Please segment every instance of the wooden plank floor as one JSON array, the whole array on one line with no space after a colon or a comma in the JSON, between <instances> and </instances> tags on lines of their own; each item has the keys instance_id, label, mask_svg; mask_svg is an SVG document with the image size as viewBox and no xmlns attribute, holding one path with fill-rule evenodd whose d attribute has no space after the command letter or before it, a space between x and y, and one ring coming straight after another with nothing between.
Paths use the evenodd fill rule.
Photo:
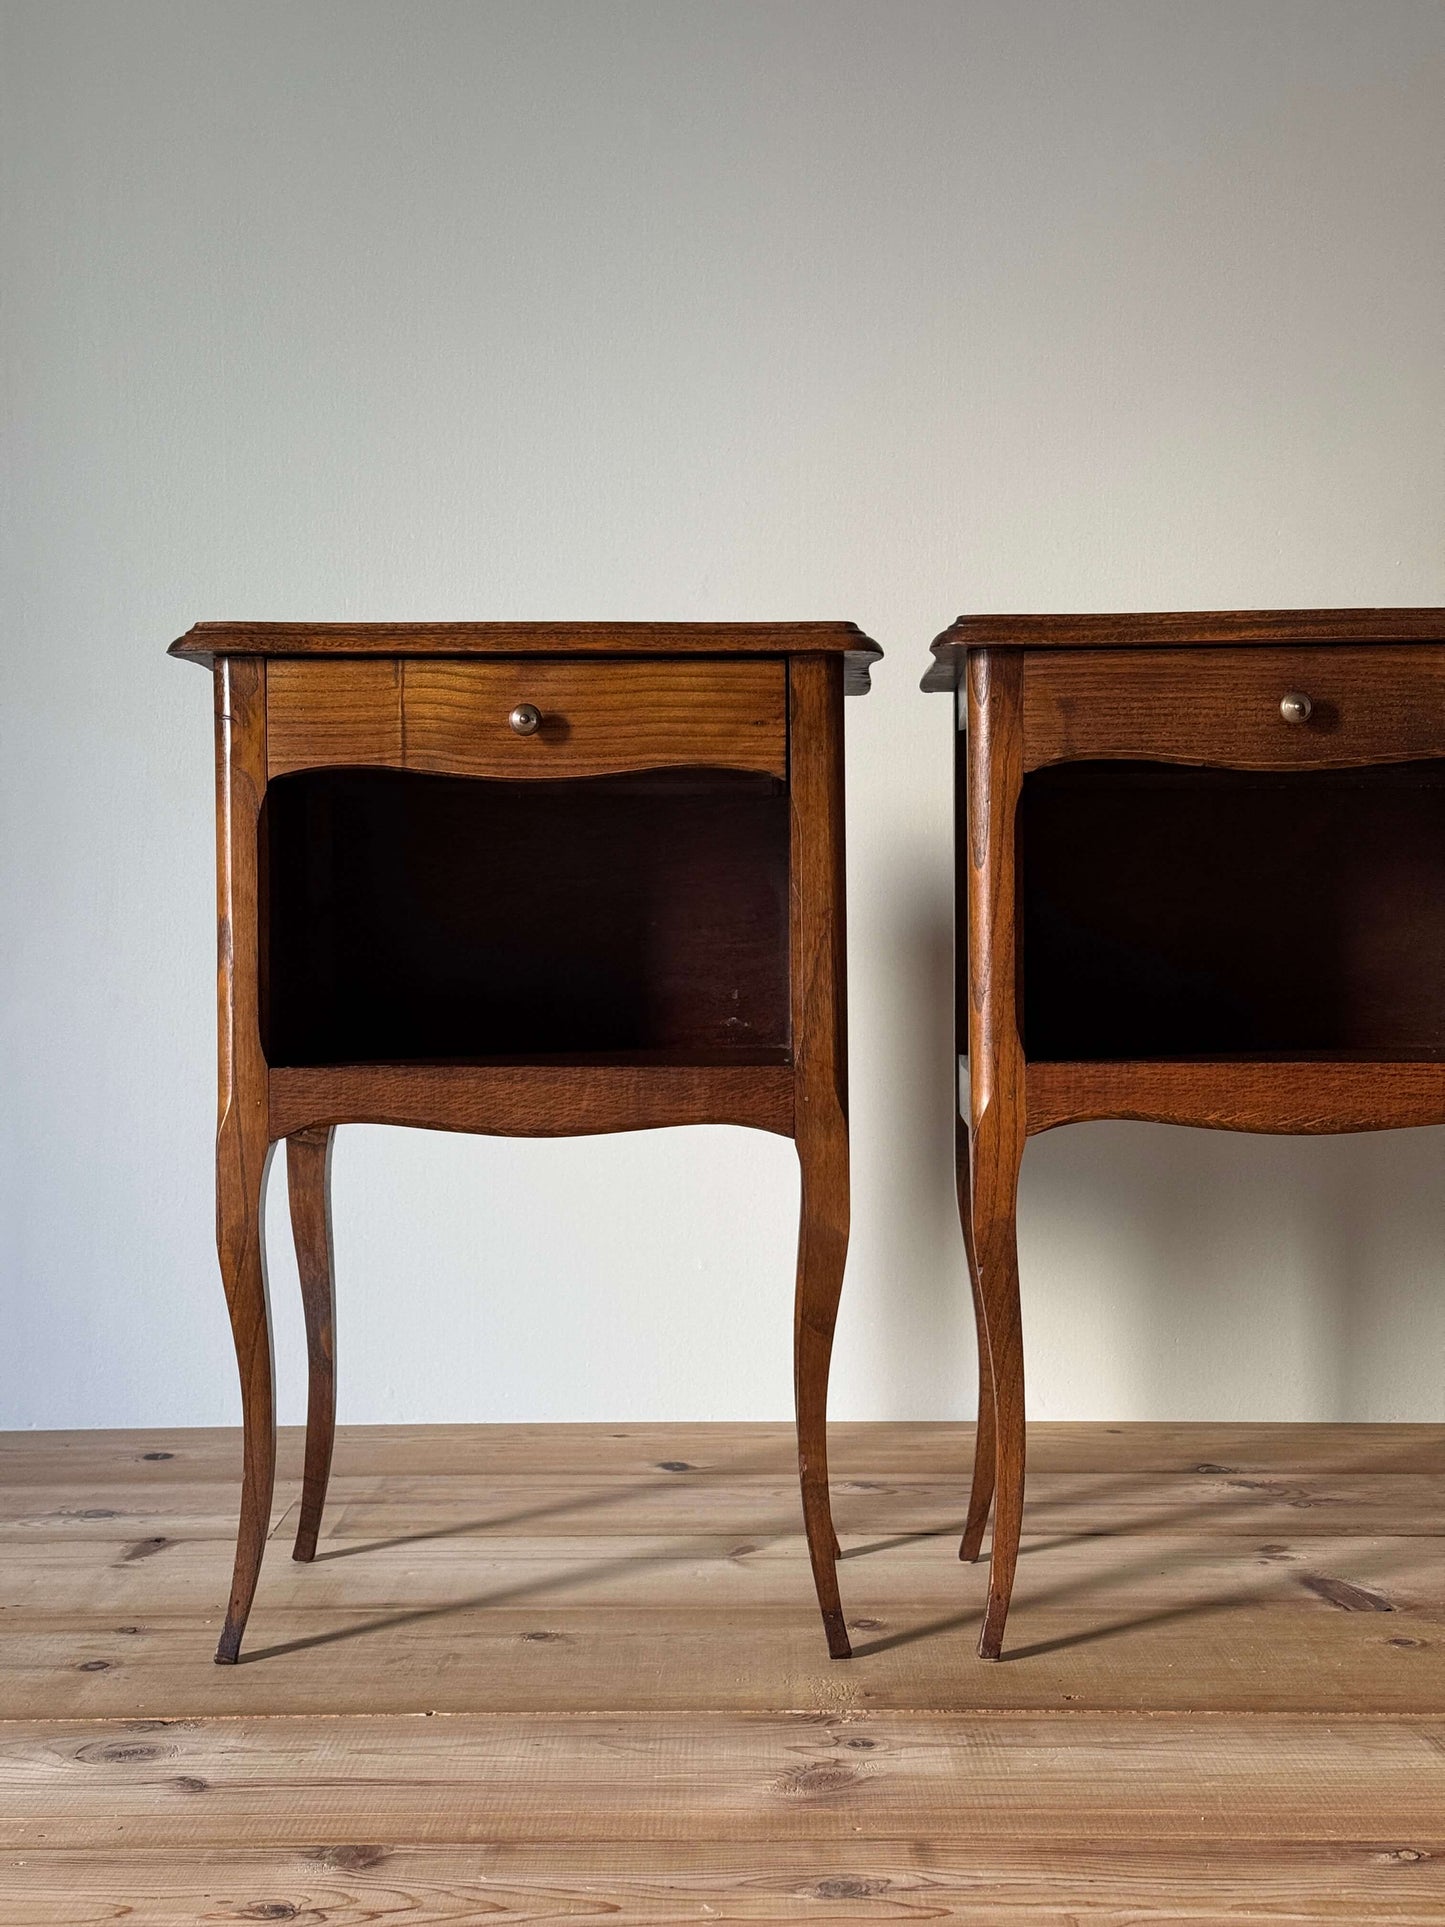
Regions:
<instances>
[{"instance_id":1,"label":"wooden plank floor","mask_svg":"<svg viewBox=\"0 0 1445 1927\"><path fill-rule=\"evenodd\" d=\"M944 1919L974 1923L1445 1922L1445 1428L1040 1425L1033 1429L1025 1542L1004 1663L985 1667L972 1656L986 1574L954 1558L972 1438L958 1425L836 1426L833 1452L844 1596L858 1657L829 1663L812 1597L784 1426L362 1428L342 1433L320 1557L309 1569L289 1561L300 1440L286 1436L271 1545L240 1667L211 1663L229 1579L240 1447L230 1432L22 1434L0 1438L0 1923L365 1922Z\"/></svg>"}]
</instances>

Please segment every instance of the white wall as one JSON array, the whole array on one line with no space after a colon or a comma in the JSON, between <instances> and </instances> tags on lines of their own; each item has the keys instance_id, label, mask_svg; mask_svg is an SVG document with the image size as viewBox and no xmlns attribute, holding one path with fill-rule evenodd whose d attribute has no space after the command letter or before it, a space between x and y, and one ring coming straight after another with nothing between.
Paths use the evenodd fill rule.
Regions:
<instances>
[{"instance_id":1,"label":"white wall","mask_svg":"<svg viewBox=\"0 0 1445 1927\"><path fill-rule=\"evenodd\" d=\"M852 617L889 649L871 697L848 706L856 1223L835 1381L840 1416L968 1413L973 1352L949 1177L949 703L917 693L929 638L959 611L1445 602L1445 9L1435 0L707 0L31 0L7 9L4 212L14 425L3 622L6 1229L0 1423L23 1426L230 1421L239 1405L211 1238L213 918L209 687L163 648L197 617ZM795 1177L787 1142L720 1129L536 1145L352 1128L336 1153L344 1419L748 1417L786 1413ZM1445 1143L1440 1132L1301 1144L1103 1124L1042 1139L1026 1159L1022 1237L1033 1409L1039 1416L1445 1418ZM300 1415L300 1336L277 1166L271 1214L284 1417Z\"/></svg>"}]
</instances>

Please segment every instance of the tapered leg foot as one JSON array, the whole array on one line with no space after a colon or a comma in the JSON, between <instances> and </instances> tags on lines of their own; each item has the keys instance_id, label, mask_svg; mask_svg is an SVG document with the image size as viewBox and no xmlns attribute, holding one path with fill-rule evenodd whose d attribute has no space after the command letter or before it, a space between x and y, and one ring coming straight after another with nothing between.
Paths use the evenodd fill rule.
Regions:
<instances>
[{"instance_id":1,"label":"tapered leg foot","mask_svg":"<svg viewBox=\"0 0 1445 1927\"><path fill-rule=\"evenodd\" d=\"M982 1659L997 1659L1000 1655L1018 1557L1023 1510L1025 1469L1024 1390L1021 1333L1016 1316L1002 1334L993 1333L993 1363L997 1389L998 1429L996 1510L987 1607L978 1650Z\"/></svg>"},{"instance_id":2,"label":"tapered leg foot","mask_svg":"<svg viewBox=\"0 0 1445 1927\"><path fill-rule=\"evenodd\" d=\"M300 1515L292 1559L306 1563L314 1559L330 1473L335 1435L334 1272L330 1204L330 1169L334 1130L322 1128L296 1133L287 1140L287 1170L290 1211L303 1302L308 1356L308 1396L305 1457Z\"/></svg>"},{"instance_id":3,"label":"tapered leg foot","mask_svg":"<svg viewBox=\"0 0 1445 1927\"><path fill-rule=\"evenodd\" d=\"M231 1592L216 1655L218 1664L236 1663L257 1582L269 1528L274 1482L275 1448L273 1365L263 1237L263 1204L271 1147L243 1144L240 1133L223 1126L218 1145L218 1249L241 1381L243 1424L243 1475L240 1518Z\"/></svg>"},{"instance_id":4,"label":"tapered leg foot","mask_svg":"<svg viewBox=\"0 0 1445 1927\"><path fill-rule=\"evenodd\" d=\"M994 1399L991 1370L980 1368L979 1406L975 1437L974 1465L967 1516L958 1555L962 1562L975 1563L980 1556L994 1497L996 1449ZM986 1349L986 1337L982 1337L981 1342Z\"/></svg>"},{"instance_id":5,"label":"tapered leg foot","mask_svg":"<svg viewBox=\"0 0 1445 1927\"><path fill-rule=\"evenodd\" d=\"M831 1129L814 1128L797 1142L801 1171L801 1213L795 1313L795 1379L800 1480L806 1534L816 1591L831 1658L844 1659L852 1656L837 1583L838 1542L832 1521L828 1480L826 1428L827 1390L834 1330L846 1258L849 1224L847 1128L840 1117Z\"/></svg>"},{"instance_id":6,"label":"tapered leg foot","mask_svg":"<svg viewBox=\"0 0 1445 1927\"><path fill-rule=\"evenodd\" d=\"M219 1665L237 1664L245 1623L244 1617L239 1621L232 1620L229 1612L215 1654L215 1663ZM246 1612L250 1611L248 1602Z\"/></svg>"},{"instance_id":7,"label":"tapered leg foot","mask_svg":"<svg viewBox=\"0 0 1445 1927\"><path fill-rule=\"evenodd\" d=\"M973 1467L967 1516L959 1550L960 1560L970 1563L978 1560L993 1501L995 1485L995 1395L988 1339L986 1308L979 1280L973 1232L968 1134L960 1119L957 1135L957 1197L975 1318L978 1371L977 1406Z\"/></svg>"},{"instance_id":8,"label":"tapered leg foot","mask_svg":"<svg viewBox=\"0 0 1445 1927\"><path fill-rule=\"evenodd\" d=\"M994 1525L987 1606L978 1648L981 1659L999 1658L1017 1563L1023 1511L1026 1455L1024 1366L1016 1236L1017 1176L1022 1140L1005 1138L992 1144L973 1185L974 1240L993 1395L995 1466Z\"/></svg>"}]
</instances>

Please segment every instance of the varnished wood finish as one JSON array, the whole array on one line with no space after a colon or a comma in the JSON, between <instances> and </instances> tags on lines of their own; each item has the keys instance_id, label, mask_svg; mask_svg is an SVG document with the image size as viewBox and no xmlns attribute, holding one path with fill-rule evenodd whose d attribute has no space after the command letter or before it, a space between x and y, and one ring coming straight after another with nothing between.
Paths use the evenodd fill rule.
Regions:
<instances>
[{"instance_id":1,"label":"varnished wood finish","mask_svg":"<svg viewBox=\"0 0 1445 1927\"><path fill-rule=\"evenodd\" d=\"M789 807L786 786L774 778L737 771L660 770L572 781L484 781L376 770L302 772L273 783L267 807L272 874L266 1043L271 1065L537 1059L692 1063L786 1061L790 1036L788 930Z\"/></svg>"},{"instance_id":2,"label":"varnished wood finish","mask_svg":"<svg viewBox=\"0 0 1445 1927\"><path fill-rule=\"evenodd\" d=\"M235 1663L254 1592L270 1522L275 1456L273 1363L265 1262L263 1208L270 1147L267 1126L267 1077L259 1029L259 941L263 887L258 871L258 826L266 786L265 663L225 659L215 667L218 870L218 971L219 1111L216 1158L218 1252L240 1374L245 1445L240 1520L231 1593L216 1654L217 1663Z\"/></svg>"},{"instance_id":3,"label":"varnished wood finish","mask_svg":"<svg viewBox=\"0 0 1445 1927\"><path fill-rule=\"evenodd\" d=\"M954 926L955 1156L956 1197L974 1315L977 1367L976 1423L968 1511L959 1548L959 1559L972 1564L979 1556L993 1501L996 1469L995 1392L989 1351L985 1307L980 1288L973 1229L969 1104L963 1099L962 1080L968 1061L970 1011L969 950L969 850L966 836L954 836ZM966 823L968 787L967 733L957 725L954 730L953 793L956 824ZM961 693L956 724L966 718L966 694Z\"/></svg>"},{"instance_id":4,"label":"varnished wood finish","mask_svg":"<svg viewBox=\"0 0 1445 1927\"><path fill-rule=\"evenodd\" d=\"M1024 652L1024 760L1026 770L1074 758L1118 758L1269 771L1354 767L1445 756L1445 650L1383 646L1372 647L1217 649L1204 653L1176 650L1049 650ZM1289 723L1281 717L1281 699L1291 691L1307 694L1313 707L1307 722Z\"/></svg>"},{"instance_id":5,"label":"varnished wood finish","mask_svg":"<svg viewBox=\"0 0 1445 1927\"><path fill-rule=\"evenodd\" d=\"M827 1392L833 1337L847 1253L850 1211L847 1105L842 676L838 665L824 656L801 656L790 663L791 932L795 1090L794 1132L800 1168L800 1221L794 1325L795 1394L800 1482L810 1559L831 1656L845 1659L851 1652L839 1595L827 1465Z\"/></svg>"},{"instance_id":6,"label":"varnished wood finish","mask_svg":"<svg viewBox=\"0 0 1445 1927\"><path fill-rule=\"evenodd\" d=\"M1319 610L1208 611L1066 614L975 614L961 617L935 639L931 649L935 659L921 686L928 691L952 690L963 682L966 653L971 648L1139 649L1342 644L1445 643L1445 609L1420 607Z\"/></svg>"},{"instance_id":7,"label":"varnished wood finish","mask_svg":"<svg viewBox=\"0 0 1445 1927\"><path fill-rule=\"evenodd\" d=\"M974 1563L980 1555L995 1493L998 1442L996 1431L996 1395L989 1347L987 1317L973 1237L972 1190L969 1127L961 1116L956 1121L956 1194L974 1312L977 1361L977 1391L973 1462L967 1513L959 1548L959 1558L966 1563Z\"/></svg>"},{"instance_id":8,"label":"varnished wood finish","mask_svg":"<svg viewBox=\"0 0 1445 1927\"><path fill-rule=\"evenodd\" d=\"M967 691L967 812L969 959L970 1185L973 1266L979 1318L987 1340L995 1436L994 1529L987 1608L979 1640L980 1658L998 1659L1018 1555L1025 1477L1024 1364L1015 1220L1019 1169L1026 1136L1026 1093L1016 996L1018 970L1014 823L1022 782L1021 743L1022 665L1017 651L980 651L970 657Z\"/></svg>"},{"instance_id":9,"label":"varnished wood finish","mask_svg":"<svg viewBox=\"0 0 1445 1927\"><path fill-rule=\"evenodd\" d=\"M396 658L325 661L278 658L267 662L268 772L274 778L301 769L337 766L406 768L403 704L405 662Z\"/></svg>"},{"instance_id":10,"label":"varnished wood finish","mask_svg":"<svg viewBox=\"0 0 1445 1927\"><path fill-rule=\"evenodd\" d=\"M360 1121L507 1135L556 1136L701 1123L736 1123L796 1137L802 1177L794 1336L798 1466L812 1566L831 1655L847 1656L827 1480L826 1381L848 1237L844 954L842 696L880 652L849 625L199 625L171 653L217 664L223 1106L217 1181L221 1258L243 1380L247 1448L235 1581L217 1658L236 1660L267 1534L274 1459L273 1395L260 1208L268 1149L283 1138L309 1348L308 1448L294 1557L316 1558L335 1430L334 1303L328 1174L333 1128ZM524 702L542 711L535 735L512 730L509 712Z\"/></svg>"},{"instance_id":11,"label":"varnished wood finish","mask_svg":"<svg viewBox=\"0 0 1445 1927\"><path fill-rule=\"evenodd\" d=\"M1355 770L1248 772L1121 761L1060 764L1027 776L1018 819L1020 858L1026 882L1022 911L1024 1044L1027 1058L1059 1061L1225 1058L1402 1061L1445 1058L1445 761Z\"/></svg>"},{"instance_id":12,"label":"varnished wood finish","mask_svg":"<svg viewBox=\"0 0 1445 1927\"><path fill-rule=\"evenodd\" d=\"M202 1650L227 1584L236 1432L30 1433L0 1437L0 1707L0 1921L8 1927L282 1920L414 1926L539 1917L639 1922L925 1917L979 1927L1279 1927L1436 1927L1445 1913L1445 1646L1437 1636L1445 1436L1439 1426L1036 1425L1031 1447L1030 1521L1013 1624L1026 1663L959 1668L957 1576L936 1527L957 1500L958 1425L839 1425L831 1442L859 1650L849 1667L830 1666L816 1634L787 1425L342 1427L320 1560L267 1573L267 1663L216 1670ZM299 1490L301 1434L282 1428L279 1498Z\"/></svg>"},{"instance_id":13,"label":"varnished wood finish","mask_svg":"<svg viewBox=\"0 0 1445 1927\"><path fill-rule=\"evenodd\" d=\"M287 1137L286 1153L289 1206L301 1288L308 1353L308 1390L305 1468L293 1558L304 1563L314 1559L332 1459L336 1417L334 1264L331 1225L330 1170L334 1129L308 1128Z\"/></svg>"},{"instance_id":14,"label":"varnished wood finish","mask_svg":"<svg viewBox=\"0 0 1445 1927\"><path fill-rule=\"evenodd\" d=\"M373 657L546 656L633 656L640 657L784 655L798 652L838 654L845 663L845 687L850 694L867 691L871 664L881 658L882 650L852 623L462 622L290 623L200 622L170 646L170 655L207 664L224 654L272 657Z\"/></svg>"},{"instance_id":15,"label":"varnished wood finish","mask_svg":"<svg viewBox=\"0 0 1445 1927\"><path fill-rule=\"evenodd\" d=\"M773 660L614 662L523 659L499 661L423 660L283 660L272 666L268 683L268 756L271 776L323 765L371 766L468 777L535 779L596 776L637 769L690 766L759 771L782 778L787 770L786 664ZM541 726L528 736L510 726L511 712L524 703L541 711Z\"/></svg>"},{"instance_id":16,"label":"varnished wood finish","mask_svg":"<svg viewBox=\"0 0 1445 1927\"><path fill-rule=\"evenodd\" d=\"M275 1139L327 1124L362 1122L513 1136L573 1136L701 1123L746 1125L784 1135L793 1132L793 1072L786 1063L722 1064L579 1064L572 1062L507 1065L365 1065L276 1068L270 1074L270 1134Z\"/></svg>"},{"instance_id":17,"label":"varnished wood finish","mask_svg":"<svg viewBox=\"0 0 1445 1927\"><path fill-rule=\"evenodd\" d=\"M408 767L473 776L591 776L642 768L686 766L759 771L782 778L787 772L786 665L779 660L635 662L464 662L428 660L404 664L404 718ZM520 737L507 722L513 707L530 703L542 712L537 733Z\"/></svg>"},{"instance_id":18,"label":"varnished wood finish","mask_svg":"<svg viewBox=\"0 0 1445 1927\"><path fill-rule=\"evenodd\" d=\"M1445 1123L1445 1063L1365 1061L1343 1063L1235 1060L1189 1062L1030 1062L1027 1073L1029 1133L1037 1133L1065 1123L1111 1118L1181 1124L1246 1132L1322 1135Z\"/></svg>"},{"instance_id":19,"label":"varnished wood finish","mask_svg":"<svg viewBox=\"0 0 1445 1927\"><path fill-rule=\"evenodd\" d=\"M993 1399L997 1518L981 1655L997 1657L1012 1589L1023 1491L1024 1407L1014 1222L1019 1161L1026 1135L1086 1119L1126 1118L1254 1132L1317 1134L1445 1123L1445 610L1379 610L965 619L937 640L926 688L957 690L967 724L967 795L955 831L967 855L958 975L967 992L969 1095L961 1101L957 1145L960 1209L981 1334L980 1411ZM962 1557L978 1555L994 1493L981 1422ZM1280 702L1295 691L1311 700L1305 720L1285 721Z\"/></svg>"}]
</instances>

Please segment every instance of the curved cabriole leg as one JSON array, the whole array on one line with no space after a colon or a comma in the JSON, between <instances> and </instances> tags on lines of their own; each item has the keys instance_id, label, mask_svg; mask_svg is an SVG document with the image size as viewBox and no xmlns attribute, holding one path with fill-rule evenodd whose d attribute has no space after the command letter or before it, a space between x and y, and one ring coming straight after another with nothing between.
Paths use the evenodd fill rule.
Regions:
<instances>
[{"instance_id":1,"label":"curved cabriole leg","mask_svg":"<svg viewBox=\"0 0 1445 1927\"><path fill-rule=\"evenodd\" d=\"M1021 1530L1025 1460L1024 1382L1015 1219L1019 1170L1027 1132L1026 1069L1019 1024L1017 816L1023 784L1023 659L1017 649L971 651L966 676L967 738L965 751L967 964L967 1017L970 1132L967 1147L965 1238L969 1243L976 1316L991 1389L994 1439L994 1525L988 1601L978 1651L983 1659L998 1659L1011 1595ZM987 1510L984 1486L977 1468L962 1552L977 1551ZM989 1400L981 1400L979 1443L981 1448Z\"/></svg>"},{"instance_id":2,"label":"curved cabriole leg","mask_svg":"<svg viewBox=\"0 0 1445 1927\"><path fill-rule=\"evenodd\" d=\"M967 1130L960 1119L957 1135L957 1197L975 1318L978 1371L978 1388L974 1459L967 1517L959 1549L959 1559L971 1563L978 1560L994 1497L996 1440L995 1393L989 1345L986 1308L980 1284L973 1235L969 1149Z\"/></svg>"},{"instance_id":3,"label":"curved cabriole leg","mask_svg":"<svg viewBox=\"0 0 1445 1927\"><path fill-rule=\"evenodd\" d=\"M802 1505L812 1570L831 1657L848 1658L851 1652L837 1584L838 1543L832 1524L827 1464L826 1415L829 1368L849 1235L849 1167L847 1113L845 905L842 680L841 665L821 656L799 656L789 662L790 948L795 1101L794 1130L801 1175L800 1227L794 1326L794 1375Z\"/></svg>"},{"instance_id":4,"label":"curved cabriole leg","mask_svg":"<svg viewBox=\"0 0 1445 1927\"><path fill-rule=\"evenodd\" d=\"M218 1254L240 1373L244 1432L241 1513L231 1594L216 1655L219 1664L236 1662L269 1531L275 1460L273 1365L265 1263L263 1205L271 1151L268 1118L268 1075L259 1030L260 828L267 773L265 737L265 666L257 659L219 657L214 672L217 760L219 1117L216 1172Z\"/></svg>"},{"instance_id":5,"label":"curved cabriole leg","mask_svg":"<svg viewBox=\"0 0 1445 1927\"><path fill-rule=\"evenodd\" d=\"M243 1476L240 1518L231 1593L216 1655L217 1664L235 1664L252 1602L269 1528L274 1483L275 1437L272 1348L264 1249L264 1195L272 1147L245 1144L240 1128L228 1128L229 1120L221 1126L217 1162L218 1252L240 1374L243 1415Z\"/></svg>"},{"instance_id":6,"label":"curved cabriole leg","mask_svg":"<svg viewBox=\"0 0 1445 1927\"><path fill-rule=\"evenodd\" d=\"M300 1516L292 1558L306 1563L314 1559L331 1466L335 1427L334 1287L330 1205L330 1168L334 1131L327 1127L297 1132L287 1139L287 1171L290 1212L304 1311L308 1358L308 1394L305 1458Z\"/></svg>"},{"instance_id":7,"label":"curved cabriole leg","mask_svg":"<svg viewBox=\"0 0 1445 1927\"><path fill-rule=\"evenodd\" d=\"M1023 1349L1016 1233L1016 1206L1022 1134L997 1124L996 1117L986 1112L976 1140L972 1185L973 1228L978 1282L994 1393L996 1486L995 1515L987 1608L978 1648L981 1659L999 1658L1017 1562L1023 1510L1026 1453Z\"/></svg>"},{"instance_id":8,"label":"curved cabriole leg","mask_svg":"<svg viewBox=\"0 0 1445 1927\"><path fill-rule=\"evenodd\" d=\"M799 1467L805 1527L814 1580L831 1658L850 1658L851 1648L843 1617L836 1570L838 1544L831 1517L826 1438L827 1391L832 1345L846 1259L849 1230L849 1180L846 1126L840 1117L830 1129L800 1134L797 1143L801 1175L800 1231L795 1306L795 1379Z\"/></svg>"}]
</instances>

